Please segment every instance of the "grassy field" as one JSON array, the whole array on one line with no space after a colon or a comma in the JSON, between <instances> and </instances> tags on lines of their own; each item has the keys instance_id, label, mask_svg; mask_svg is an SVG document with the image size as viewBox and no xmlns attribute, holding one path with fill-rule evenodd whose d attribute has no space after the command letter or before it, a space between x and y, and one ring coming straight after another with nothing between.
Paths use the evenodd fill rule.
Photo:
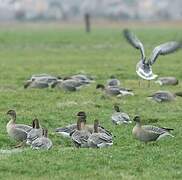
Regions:
<instances>
[{"instance_id":1,"label":"grassy field","mask_svg":"<svg viewBox=\"0 0 182 180\"><path fill-rule=\"evenodd\" d=\"M12 149L15 144L7 135L6 130L6 124L8 120L6 113L9 109L15 109L17 112L17 122L22 123L30 124L32 119L36 117L40 119L41 125L48 128L54 145L50 151L33 151L27 147L22 153L6 154L0 153L0 179L26 180L27 179L85 179L145 179L149 180L164 179L182 179L182 128L181 124L182 116L182 100L179 96L175 102L160 104L147 100L146 96L158 90L169 90L173 92L182 90L182 83L175 87L160 87L152 82L151 88L147 88L147 83L143 81L143 88L138 88L138 79L135 72L135 66L140 56L139 52L135 50L126 43L121 33L121 28L112 27L108 28L94 28L91 34L86 34L81 27L71 28L59 28L59 26L39 27L25 27L7 26L0 29L0 65L1 69L0 74L0 114L1 118L0 125L0 149ZM133 89L136 95L134 97L114 98L102 98L102 93L95 89L96 83L82 89L78 92L72 93L65 92L54 89L37 90L35 89L23 90L23 82L33 74L42 73L48 73L62 76L75 74L80 72L95 76L97 83L104 83L108 79L110 75L114 75L121 80L123 86L128 87ZM113 147L105 149L75 149L69 140L58 136L53 132L54 128L67 125L76 121L75 114L80 110L85 111L88 115L88 122L92 123L95 118L99 119L101 123L115 135ZM114 126L111 122L110 117L113 111L112 107L114 103L118 103L124 111L128 112L132 118L136 113L142 117L143 123L147 123L175 128L174 132L175 138L166 138L157 143L143 144L133 139L131 132L134 124L127 126ZM144 28L140 27L132 28L143 41L147 49L148 57L153 48L157 45L169 40L182 38L182 27L158 27L152 28L145 26ZM159 57L158 61L154 66L153 71L160 76L176 76L180 81L182 77L181 69L182 65L182 51L163 57Z\"/></svg>"}]
</instances>

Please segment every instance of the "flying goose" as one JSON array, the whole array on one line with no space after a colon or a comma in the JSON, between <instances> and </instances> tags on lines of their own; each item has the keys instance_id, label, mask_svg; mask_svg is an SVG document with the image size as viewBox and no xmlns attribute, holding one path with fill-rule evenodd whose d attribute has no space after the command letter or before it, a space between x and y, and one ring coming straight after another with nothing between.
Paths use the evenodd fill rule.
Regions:
<instances>
[{"instance_id":1,"label":"flying goose","mask_svg":"<svg viewBox=\"0 0 182 180\"><path fill-rule=\"evenodd\" d=\"M163 85L178 85L179 81L174 77L161 77L157 79L158 80L154 82L157 83L158 83L162 86Z\"/></svg>"},{"instance_id":2,"label":"flying goose","mask_svg":"<svg viewBox=\"0 0 182 180\"><path fill-rule=\"evenodd\" d=\"M136 73L139 74L137 75L143 79L148 80L150 80L149 81L154 79L158 76L155 74L153 74L152 70L152 66L155 62L157 59L159 55L164 55L172 53L182 47L182 43L180 42L173 41L165 43L155 47L149 59L146 59L144 48L143 44L141 42L132 32L127 29L126 28L123 32L126 39L133 47L140 50L141 54L141 58L139 62L137 63L136 68Z\"/></svg>"},{"instance_id":3,"label":"flying goose","mask_svg":"<svg viewBox=\"0 0 182 180\"><path fill-rule=\"evenodd\" d=\"M105 91L106 94L113 96L126 96L131 95L133 96L134 94L131 89L123 88L115 86L109 86L105 87L105 86L101 84L97 84L96 89L100 89Z\"/></svg>"},{"instance_id":4,"label":"flying goose","mask_svg":"<svg viewBox=\"0 0 182 180\"><path fill-rule=\"evenodd\" d=\"M41 127L40 128L39 120L38 119L34 119L32 122L32 129L28 132L27 136L27 140L26 144L31 145L32 142L36 139L40 137L41 137L43 132L41 131L43 131Z\"/></svg>"},{"instance_id":5,"label":"flying goose","mask_svg":"<svg viewBox=\"0 0 182 180\"><path fill-rule=\"evenodd\" d=\"M115 105L114 104L114 108L115 112L112 114L111 118L113 123L117 125L124 124L128 124L133 122L131 121L129 115L127 113L121 112L119 106Z\"/></svg>"},{"instance_id":6,"label":"flying goose","mask_svg":"<svg viewBox=\"0 0 182 180\"><path fill-rule=\"evenodd\" d=\"M6 127L8 135L13 139L19 142L20 142L24 142L27 138L27 134L30 130L31 132L32 127L24 124L16 124L16 112L13 110L9 110L6 114L10 116L10 121L8 122ZM18 147L22 145L22 143L21 143L19 143L21 144L16 146Z\"/></svg>"},{"instance_id":7,"label":"flying goose","mask_svg":"<svg viewBox=\"0 0 182 180\"><path fill-rule=\"evenodd\" d=\"M178 96L182 97L182 92L172 93L168 91L158 91L153 94L147 97L151 98L157 102L164 102L171 101L175 100L176 96Z\"/></svg>"},{"instance_id":8,"label":"flying goose","mask_svg":"<svg viewBox=\"0 0 182 180\"><path fill-rule=\"evenodd\" d=\"M135 138L143 142L147 143L147 142L160 140L162 138L166 136L169 136L174 137L174 136L170 134L170 131L174 129L168 128L158 127L150 125L141 125L140 117L139 116L135 116L133 120L137 123L136 124L133 129L132 132L132 133L134 137Z\"/></svg>"},{"instance_id":9,"label":"flying goose","mask_svg":"<svg viewBox=\"0 0 182 180\"><path fill-rule=\"evenodd\" d=\"M113 144L112 136L109 136L105 133L100 133L98 130L99 125L99 121L97 120L95 120L94 123L94 131L89 137L87 141L88 147L95 148L99 148L112 146Z\"/></svg>"},{"instance_id":10,"label":"flying goose","mask_svg":"<svg viewBox=\"0 0 182 180\"><path fill-rule=\"evenodd\" d=\"M43 136L39 137L32 142L31 147L33 149L37 150L42 149L49 150L53 145L52 141L48 138L48 131L47 129L43 129L42 134L42 135Z\"/></svg>"}]
</instances>

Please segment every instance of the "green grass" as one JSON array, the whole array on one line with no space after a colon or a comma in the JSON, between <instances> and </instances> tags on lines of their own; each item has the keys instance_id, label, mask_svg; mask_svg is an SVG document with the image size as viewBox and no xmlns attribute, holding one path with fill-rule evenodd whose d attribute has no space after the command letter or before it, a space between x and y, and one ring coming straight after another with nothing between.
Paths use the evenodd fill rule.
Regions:
<instances>
[{"instance_id":1,"label":"green grass","mask_svg":"<svg viewBox=\"0 0 182 180\"><path fill-rule=\"evenodd\" d=\"M121 29L117 28L95 28L91 34L85 34L81 28L72 28L72 29L53 27L36 28L16 27L5 27L0 30L0 60L1 64L0 79L0 115L1 119L0 124L0 149L11 149L16 144L8 136L6 132L6 124L8 120L6 113L9 109L15 109L17 112L17 122L22 123L30 124L33 118L37 117L40 119L41 125L48 128L54 145L50 151L34 151L28 148L23 153L9 154L0 154L0 179L82 179L145 179L149 180L164 179L182 179L182 145L181 141L182 133L182 125L181 127L182 114L181 110L182 104L182 99L177 98L175 102L160 104L147 100L146 96L160 89L169 90L173 92L180 91L182 87L181 83L175 87L160 87L152 82L151 88L138 88L138 79L135 72L135 66L140 56L139 52L128 45L121 35ZM89 87L85 87L78 92L72 93L65 92L53 89L39 90L34 89L30 90L23 90L23 82L33 74L38 73L47 73L64 76L83 72L95 76L98 83L105 83L106 79L111 75L115 75L121 80L123 87L128 87L133 89L136 95L133 97L125 97L120 99L114 98L102 99L102 93L95 90L95 83ZM95 118L99 119L101 123L115 135L113 147L105 149L78 149L72 148L72 143L67 139L60 137L53 133L54 128L76 122L75 115L80 110L85 111L88 115L88 122L92 123ZM157 143L143 144L132 138L131 132L134 124L127 126L114 126L109 119L113 111L112 107L114 103L119 103L123 110L129 113L132 118L136 114L141 115L144 123L148 123L175 128L174 132L175 138L166 138ZM154 28L147 27L133 29L144 43L147 48L148 57L153 48L160 43L174 39L182 38L180 33L182 29L180 27L166 28ZM159 57L153 71L160 76L175 76L180 80L182 77L181 71L182 61L182 52L178 52L164 57ZM143 86L147 86L147 82L143 82Z\"/></svg>"}]
</instances>

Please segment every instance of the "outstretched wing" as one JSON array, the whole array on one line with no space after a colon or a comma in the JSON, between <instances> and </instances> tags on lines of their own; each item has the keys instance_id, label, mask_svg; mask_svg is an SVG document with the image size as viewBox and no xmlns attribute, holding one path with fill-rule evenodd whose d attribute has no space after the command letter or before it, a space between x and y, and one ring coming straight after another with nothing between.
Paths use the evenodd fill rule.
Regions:
<instances>
[{"instance_id":1,"label":"outstretched wing","mask_svg":"<svg viewBox=\"0 0 182 180\"><path fill-rule=\"evenodd\" d=\"M169 42L168 42L160 45L154 48L154 49L149 60L149 62L151 65L155 63L156 60L159 55L164 55L169 54L174 52L180 48L182 48L182 43L173 41Z\"/></svg>"},{"instance_id":2,"label":"outstretched wing","mask_svg":"<svg viewBox=\"0 0 182 180\"><path fill-rule=\"evenodd\" d=\"M140 50L142 57L143 61L145 58L145 53L143 44L141 42L137 37L138 36L135 36L132 32L127 29L123 29L125 30L123 32L124 36L129 43L135 48Z\"/></svg>"}]
</instances>

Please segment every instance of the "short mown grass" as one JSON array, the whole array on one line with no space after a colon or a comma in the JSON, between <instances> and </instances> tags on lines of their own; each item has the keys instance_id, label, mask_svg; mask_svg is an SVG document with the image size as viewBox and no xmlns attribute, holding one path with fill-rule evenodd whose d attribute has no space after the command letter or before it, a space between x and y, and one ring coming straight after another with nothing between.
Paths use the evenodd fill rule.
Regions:
<instances>
[{"instance_id":1,"label":"short mown grass","mask_svg":"<svg viewBox=\"0 0 182 180\"><path fill-rule=\"evenodd\" d=\"M91 34L86 34L82 28L62 28L52 26L48 28L28 28L23 26L21 27L12 26L13 28L8 27L0 29L0 64L1 68L0 75L0 114L1 118L0 125L0 146L1 150L13 148L16 143L8 137L6 130L6 124L8 120L6 113L9 109L15 109L17 112L17 122L22 123L31 124L32 119L36 117L40 120L42 126L48 128L49 132L49 136L52 140L54 145L50 151L34 151L27 147L22 153L6 154L0 154L0 179L32 179L138 179L149 179L153 180L160 179L182 179L182 128L181 124L182 118L182 98L177 98L175 102L160 104L147 100L146 97L157 90L168 90L175 92L182 90L182 83L174 87L160 87L152 82L151 88L147 88L147 82L143 82L141 89L138 85L138 79L135 72L135 66L140 57L139 52L131 47L122 36L120 28L94 28ZM97 83L105 83L110 75L114 75L121 80L123 86L128 87L133 89L136 95L134 97L114 98L103 98L101 92L95 89L96 83L84 88L77 92L72 93L61 91L54 89L47 89L41 90L33 89L23 90L23 82L33 74L46 73L63 76L75 74L80 72L95 76ZM101 124L108 129L115 135L113 147L105 149L75 149L70 140L57 136L54 132L54 128L76 122L75 116L78 111L85 111L88 115L88 123L92 123L95 118L99 119ZM142 117L144 123L151 123L151 124L175 128L174 132L175 138L167 138L155 143L144 144L132 138L131 132L134 124L127 126L114 126L111 122L110 117L113 111L112 107L114 103L118 103L124 111L128 112L132 118L136 113ZM159 44L169 40L182 38L180 27L166 28L157 27L153 28L148 27L142 28L133 29L144 43L146 47L148 57L154 47ZM160 76L174 76L181 80L182 76L181 70L182 64L182 52L178 52L164 57L159 57L152 70Z\"/></svg>"}]
</instances>

